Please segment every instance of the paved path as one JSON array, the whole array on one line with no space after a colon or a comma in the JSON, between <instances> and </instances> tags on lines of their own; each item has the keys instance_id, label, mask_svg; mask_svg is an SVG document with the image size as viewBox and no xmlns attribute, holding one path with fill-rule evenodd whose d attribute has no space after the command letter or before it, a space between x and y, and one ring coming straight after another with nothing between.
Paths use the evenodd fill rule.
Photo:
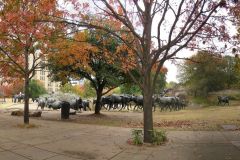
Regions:
<instances>
[{"instance_id":1,"label":"paved path","mask_svg":"<svg viewBox=\"0 0 240 160\"><path fill-rule=\"evenodd\" d=\"M17 124L23 124L23 117L18 117L10 116L10 113L6 113L0 112L0 160L74 160L78 159L83 160L240 160L240 131L223 131L225 132L213 131L210 132L206 131L201 132L197 131L174 131L168 132L169 141L165 145L156 147L146 146L138 147L129 145L126 143L127 139L131 137L131 129L124 128L89 125L78 124L65 121L48 121L44 120L30 119L30 122L39 127L28 129L24 129L17 126Z\"/></svg>"}]
</instances>

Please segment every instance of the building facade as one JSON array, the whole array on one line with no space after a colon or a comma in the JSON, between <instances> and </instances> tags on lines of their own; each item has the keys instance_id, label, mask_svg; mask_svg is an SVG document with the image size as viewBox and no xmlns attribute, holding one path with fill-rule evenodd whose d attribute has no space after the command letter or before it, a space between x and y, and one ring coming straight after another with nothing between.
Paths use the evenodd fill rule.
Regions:
<instances>
[{"instance_id":1,"label":"building facade","mask_svg":"<svg viewBox=\"0 0 240 160\"><path fill-rule=\"evenodd\" d=\"M51 78L50 71L49 73L48 69L44 68L43 69L39 69L35 70L35 75L34 73L33 79L38 80L43 84L45 88L48 92L49 93L53 93L53 92L55 93L59 91L60 89L60 87L61 83L59 82L52 81Z\"/></svg>"},{"instance_id":2,"label":"building facade","mask_svg":"<svg viewBox=\"0 0 240 160\"><path fill-rule=\"evenodd\" d=\"M44 67L39 67L36 69L35 69L33 78L32 79L38 80L43 84L45 88L48 92L49 93L55 93L59 91L60 89L61 82L60 84L60 82L56 82L51 79L51 76L49 71L47 67L46 66ZM46 62L46 58L44 56L43 58L39 59L37 63ZM29 56L30 67L32 65L33 61L33 56ZM35 57L38 57L40 53L34 53L36 54Z\"/></svg>"}]
</instances>

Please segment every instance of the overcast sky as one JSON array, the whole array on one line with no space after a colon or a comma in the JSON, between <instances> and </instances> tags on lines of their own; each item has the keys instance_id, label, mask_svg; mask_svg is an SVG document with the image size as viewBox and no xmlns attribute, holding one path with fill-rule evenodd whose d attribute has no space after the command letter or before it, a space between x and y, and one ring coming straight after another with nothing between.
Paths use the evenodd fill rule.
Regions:
<instances>
[{"instance_id":1,"label":"overcast sky","mask_svg":"<svg viewBox=\"0 0 240 160\"><path fill-rule=\"evenodd\" d=\"M165 64L165 66L166 66L168 70L167 75L167 82L172 82L170 81L178 82L176 75L177 77L177 69L176 65L173 64L169 61L168 60Z\"/></svg>"},{"instance_id":2,"label":"overcast sky","mask_svg":"<svg viewBox=\"0 0 240 160\"><path fill-rule=\"evenodd\" d=\"M183 60L175 60L175 62L173 63L172 61L166 61L164 64L165 68L166 66L168 70L167 75L167 82L172 82L170 81L179 82L177 78L178 72L179 72L177 67L174 63L183 63L185 61ZM193 51L191 51L188 49L183 49L177 53L176 57L183 58L188 58L190 57L197 52L197 50Z\"/></svg>"}]
</instances>

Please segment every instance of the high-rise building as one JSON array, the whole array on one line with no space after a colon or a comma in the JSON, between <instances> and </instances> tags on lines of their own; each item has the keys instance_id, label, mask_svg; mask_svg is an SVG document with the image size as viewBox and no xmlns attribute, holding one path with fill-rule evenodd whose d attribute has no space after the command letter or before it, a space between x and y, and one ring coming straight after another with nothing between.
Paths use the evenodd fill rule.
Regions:
<instances>
[{"instance_id":1,"label":"high-rise building","mask_svg":"<svg viewBox=\"0 0 240 160\"><path fill-rule=\"evenodd\" d=\"M58 92L60 88L60 82L53 81L51 78L50 72L49 71L47 67L43 65L42 67L37 67L39 68L35 69L33 79L38 80L43 84L45 88L49 93ZM30 64L29 66L31 66L31 64L33 61L33 56L29 56L29 60ZM41 60L41 62L46 62L46 58L44 57L38 60L38 64ZM36 53L36 58L39 54L40 53Z\"/></svg>"},{"instance_id":2,"label":"high-rise building","mask_svg":"<svg viewBox=\"0 0 240 160\"><path fill-rule=\"evenodd\" d=\"M60 82L56 82L51 79L50 73L48 69L46 68L41 68L43 69L39 69L35 70L35 74L33 78L33 79L38 80L43 84L46 90L50 93L54 92L54 93L59 91L60 87Z\"/></svg>"}]
</instances>

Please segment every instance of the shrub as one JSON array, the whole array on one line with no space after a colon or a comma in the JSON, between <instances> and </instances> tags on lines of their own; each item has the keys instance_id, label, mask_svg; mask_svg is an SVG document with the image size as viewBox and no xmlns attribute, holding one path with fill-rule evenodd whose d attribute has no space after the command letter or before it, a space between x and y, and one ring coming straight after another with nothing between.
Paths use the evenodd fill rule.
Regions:
<instances>
[{"instance_id":1,"label":"shrub","mask_svg":"<svg viewBox=\"0 0 240 160\"><path fill-rule=\"evenodd\" d=\"M161 131L154 130L150 131L152 132L152 144L156 145L160 145L166 141L167 139L166 132L165 131Z\"/></svg>"},{"instance_id":2,"label":"shrub","mask_svg":"<svg viewBox=\"0 0 240 160\"><path fill-rule=\"evenodd\" d=\"M166 140L167 142L167 139L166 132L164 131L151 130L152 142L153 145L160 145L164 143ZM137 145L142 145L143 143L143 130L142 130L136 129L138 130L132 130L132 144Z\"/></svg>"},{"instance_id":3,"label":"shrub","mask_svg":"<svg viewBox=\"0 0 240 160\"><path fill-rule=\"evenodd\" d=\"M135 145L142 145L143 143L143 131L141 130L132 130L132 137L133 135L132 139L132 143Z\"/></svg>"},{"instance_id":4,"label":"shrub","mask_svg":"<svg viewBox=\"0 0 240 160\"><path fill-rule=\"evenodd\" d=\"M29 86L29 91L32 98L37 98L41 95L46 94L47 92L45 88L43 83L37 80L31 80Z\"/></svg>"},{"instance_id":5,"label":"shrub","mask_svg":"<svg viewBox=\"0 0 240 160\"><path fill-rule=\"evenodd\" d=\"M211 97L209 96L208 98L200 97L193 97L191 100L192 102L197 104L202 105L205 107L211 106L212 105L216 105L217 103L217 97Z\"/></svg>"}]
</instances>

